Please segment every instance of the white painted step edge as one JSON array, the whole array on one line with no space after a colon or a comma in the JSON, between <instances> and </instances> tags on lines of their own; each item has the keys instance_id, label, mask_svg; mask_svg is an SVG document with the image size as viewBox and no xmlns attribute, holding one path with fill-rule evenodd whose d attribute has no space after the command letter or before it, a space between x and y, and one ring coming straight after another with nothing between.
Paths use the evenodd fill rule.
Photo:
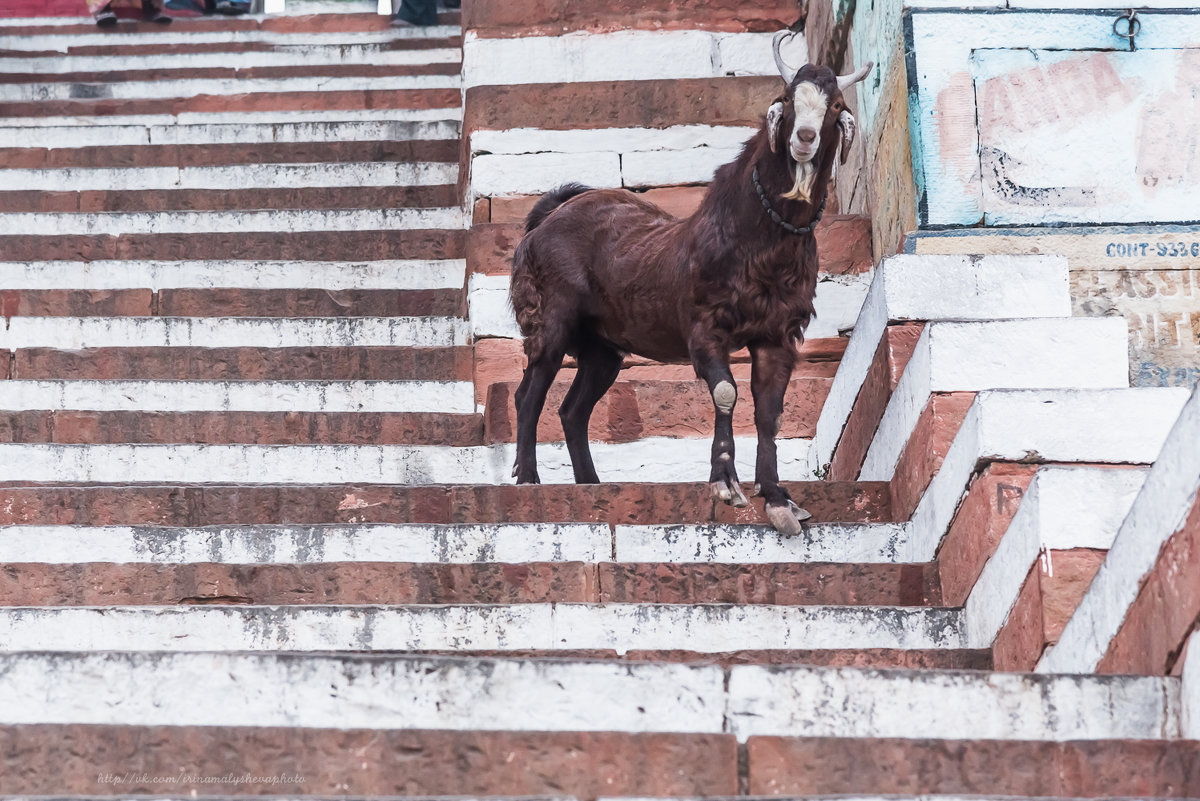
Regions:
<instances>
[{"instance_id":1,"label":"white painted step edge","mask_svg":"<svg viewBox=\"0 0 1200 801\"><path fill-rule=\"evenodd\" d=\"M376 122L413 123L460 122L462 118L462 106L443 108L417 109L303 110L275 110L252 112L233 112L221 110L172 114L9 117L3 120L4 128L28 130L26 141L16 140L12 147L37 147L40 140L36 138L42 128L75 128L95 133L102 132L109 127L153 126L162 128L219 125L252 125L257 126Z\"/></svg>"},{"instance_id":2,"label":"white painted step edge","mask_svg":"<svg viewBox=\"0 0 1200 801\"><path fill-rule=\"evenodd\" d=\"M1147 465L1154 461L1187 396L1187 390L1170 388L1128 388L1084 390L990 390L978 393L940 467L927 488L911 518L909 561L927 561L933 558L974 475L983 463L994 461L1018 461Z\"/></svg>"},{"instance_id":3,"label":"white painted step edge","mask_svg":"<svg viewBox=\"0 0 1200 801\"><path fill-rule=\"evenodd\" d=\"M1035 565L1043 573L1053 577L1053 551L1080 548L1103 550L1110 548L1117 531L1145 480L1148 467L1045 466L1039 469L995 551L986 563L965 604L967 641L974 647L987 648L992 645L1015 605L1027 576Z\"/></svg>"},{"instance_id":4,"label":"white painted step edge","mask_svg":"<svg viewBox=\"0 0 1200 801\"><path fill-rule=\"evenodd\" d=\"M17 525L0 527L0 563L73 564L77 563L232 564L283 564L306 565L339 562L485 563L574 562L590 563L761 564L820 562L886 562L906 527L902 524L813 524L799 537L784 537L767 526L729 525L697 526L619 525L613 530L606 524L507 523L435 525L431 524L265 525L190 527L37 525ZM363 501L350 492L344 502L349 509L362 508ZM882 542L887 553L876 553L865 543Z\"/></svg>"},{"instance_id":5,"label":"white painted step edge","mask_svg":"<svg viewBox=\"0 0 1200 801\"><path fill-rule=\"evenodd\" d=\"M1183 526L1200 489L1200 388L1193 391L1164 438L1165 442L1127 516L1124 520L1099 571L1056 645L1044 655L1036 669L1047 672L1080 672L1093 670L1103 657L1141 589L1142 579L1153 570L1163 544ZM1193 653L1190 661L1200 661Z\"/></svg>"},{"instance_id":6,"label":"white painted step edge","mask_svg":"<svg viewBox=\"0 0 1200 801\"><path fill-rule=\"evenodd\" d=\"M134 54L86 56L82 55L14 57L0 58L0 73L26 73L39 75L42 80L50 80L57 74L116 72L146 69L150 64L158 71L181 70L180 77L188 76L186 71L197 69L230 68L241 70L257 68L326 65L353 65L398 66L433 64L454 64L461 60L461 51L450 48L424 49L385 49L378 43L331 45L302 45L267 51L169 53L156 53L151 56Z\"/></svg>"},{"instance_id":7,"label":"white painted step edge","mask_svg":"<svg viewBox=\"0 0 1200 801\"><path fill-rule=\"evenodd\" d=\"M433 89L459 89L461 81L458 75L415 75L411 76L253 78L197 78L162 81L134 81L84 84L61 82L0 84L0 102L35 102L89 100L129 100L187 98L203 95L214 96L230 96L250 94L280 94L308 92L426 90Z\"/></svg>"},{"instance_id":8,"label":"white painted step edge","mask_svg":"<svg viewBox=\"0 0 1200 801\"><path fill-rule=\"evenodd\" d=\"M741 740L758 735L967 740L991 739L1053 742L1076 740L1171 740L1179 737L1179 680L1168 678L1118 677L1043 677L1013 674L735 666L727 671L715 666L544 660L205 653L64 653L0 655L0 725L61 724L330 727L404 730L685 732L734 734Z\"/></svg>"},{"instance_id":9,"label":"white painted step edge","mask_svg":"<svg viewBox=\"0 0 1200 801\"><path fill-rule=\"evenodd\" d=\"M0 235L24 236L35 230L40 236L59 235L192 234L220 232L237 233L278 233L339 231L462 230L467 226L466 218L460 208L397 208L393 209L312 209L131 212L0 212Z\"/></svg>"},{"instance_id":10,"label":"white painted step edge","mask_svg":"<svg viewBox=\"0 0 1200 801\"><path fill-rule=\"evenodd\" d=\"M890 481L904 449L933 393L976 391L991 389L1069 389L1120 388L1128 386L1128 327L1124 317L1100 318L1069 317L971 322L930 322L925 326L875 432L858 477L863 481Z\"/></svg>"},{"instance_id":11,"label":"white painted step edge","mask_svg":"<svg viewBox=\"0 0 1200 801\"><path fill-rule=\"evenodd\" d=\"M379 562L461 564L553 562L581 562L591 564L612 561L612 536L607 524L520 524L464 524L450 525L410 524L223 526L197 528L49 526L6 526L0 529L0 562L54 564L100 563L181 564L271 564L310 565L339 562ZM348 508L356 508L353 494Z\"/></svg>"},{"instance_id":12,"label":"white painted step edge","mask_svg":"<svg viewBox=\"0 0 1200 801\"><path fill-rule=\"evenodd\" d=\"M927 256L901 255L885 258L877 268L817 424L809 470L821 471L829 464L851 410L864 381L887 325L892 322L936 320L984 320L1010 318L1065 317L1071 314L1067 259L1055 256Z\"/></svg>"},{"instance_id":13,"label":"white painted step edge","mask_svg":"<svg viewBox=\"0 0 1200 801\"><path fill-rule=\"evenodd\" d=\"M473 383L468 381L445 382L429 381L163 381L85 380L49 381L16 379L0 382L0 411L49 410L179 412L215 411L232 412L410 413L433 412L448 414L472 414L475 406Z\"/></svg>"},{"instance_id":14,"label":"white painted step edge","mask_svg":"<svg viewBox=\"0 0 1200 801\"><path fill-rule=\"evenodd\" d=\"M936 608L749 605L559 604L536 603L508 605L385 606L295 606L19 607L0 608L0 651L240 651L251 652L531 650L540 651L611 650L621 654L635 650L672 650L713 653L747 650L942 649L963 648L960 611Z\"/></svg>"},{"instance_id":15,"label":"white painted step edge","mask_svg":"<svg viewBox=\"0 0 1200 801\"><path fill-rule=\"evenodd\" d=\"M117 289L148 288L152 290L186 288L373 290L461 289L465 284L466 259L438 260L322 261L253 261L249 260L171 261L100 260L88 262L55 261L31 262L0 262L0 288L24 290L79 289Z\"/></svg>"},{"instance_id":16,"label":"white painted step edge","mask_svg":"<svg viewBox=\"0 0 1200 801\"><path fill-rule=\"evenodd\" d=\"M259 318L183 317L141 318L15 317L0 332L0 350L34 347L73 349L108 347L256 347L260 348L401 346L416 347L444 347L465 345L468 341L465 323L459 318L434 317Z\"/></svg>"},{"instance_id":17,"label":"white painted step edge","mask_svg":"<svg viewBox=\"0 0 1200 801\"><path fill-rule=\"evenodd\" d=\"M103 118L93 118L96 124L82 125L39 126L35 141L24 144L52 149L91 147L300 143L331 142L453 140L459 137L460 123L452 119L403 119L413 112L395 110L396 119L322 120L328 113L296 112L297 120L289 122L255 122L253 113L247 113L245 122L206 123L202 122L178 123L173 119L154 116L120 118L124 120L145 120L141 124L129 123L103 124ZM12 141L19 136L31 137L27 129L3 120L0 124L0 140ZM377 117L383 116L383 111L372 112L341 112L348 117L372 113Z\"/></svg>"},{"instance_id":18,"label":"white painted step edge","mask_svg":"<svg viewBox=\"0 0 1200 801\"><path fill-rule=\"evenodd\" d=\"M60 192L170 190L224 190L420 186L443 186L457 182L458 164L442 162L385 162L282 163L171 167L0 169L0 191L37 191Z\"/></svg>"},{"instance_id":19,"label":"white painted step edge","mask_svg":"<svg viewBox=\"0 0 1200 801\"><path fill-rule=\"evenodd\" d=\"M510 484L516 445L461 446L385 445L85 445L0 443L0 481L76 482L95 483L374 484ZM591 447L600 479L656 483L707 480L712 440L649 438L627 443L593 443ZM575 483L564 443L538 446L540 474L543 483ZM786 480L800 480L808 440L778 440L781 476ZM755 456L754 439L736 438L736 466L746 475L752 475ZM697 497L697 507L709 507L711 500Z\"/></svg>"}]
</instances>

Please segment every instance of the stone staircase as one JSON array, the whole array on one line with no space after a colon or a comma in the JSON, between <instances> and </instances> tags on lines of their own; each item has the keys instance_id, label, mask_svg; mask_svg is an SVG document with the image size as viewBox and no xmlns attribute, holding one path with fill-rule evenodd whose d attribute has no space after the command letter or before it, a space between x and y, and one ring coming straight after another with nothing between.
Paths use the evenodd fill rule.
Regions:
<instances>
[{"instance_id":1,"label":"stone staircase","mask_svg":"<svg viewBox=\"0 0 1200 801\"><path fill-rule=\"evenodd\" d=\"M708 422L685 372L635 363L593 422L600 473L638 479L597 486L510 486L512 350L503 370L487 369L512 345L479 332L466 269L481 225L496 249L498 198L462 214L458 18L424 31L393 31L372 14L178 21L171 29L98 35L90 24L0 26L0 289L8 363L0 405L0 795L108 797L464 797L594 798L775 796L1200 797L1200 679L1179 652L1199 608L1180 601L1162 665L1105 676L1053 645L1062 630L1086 640L1107 606L1087 593L1109 547L1146 551L1121 522L1165 470L1148 469L1164 442L1185 443L1200 407L1180 391L1127 389L1124 331L1110 320L1071 319L1065 264L1055 259L893 257L876 268L852 337L812 340L784 429L791 473L790 492L815 517L802 537L788 539L761 525L760 510L713 506L702 482ZM1142 516L1139 525L1160 532L1148 558L1155 597L1173 597L1156 555L1169 539L1174 570L1188 570L1191 530ZM1200 489L1200 467L1176 444L1172 506L1185 511ZM540 448L551 481L570 475L550 419ZM1064 660L1065 673L1029 673L1041 661Z\"/></svg>"}]
</instances>

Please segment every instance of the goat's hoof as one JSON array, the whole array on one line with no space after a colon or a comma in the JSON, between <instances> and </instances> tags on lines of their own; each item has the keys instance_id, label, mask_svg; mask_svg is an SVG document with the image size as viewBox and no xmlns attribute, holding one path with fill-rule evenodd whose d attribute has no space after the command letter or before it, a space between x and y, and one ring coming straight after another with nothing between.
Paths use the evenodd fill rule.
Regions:
<instances>
[{"instance_id":1,"label":"goat's hoof","mask_svg":"<svg viewBox=\"0 0 1200 801\"><path fill-rule=\"evenodd\" d=\"M724 480L709 483L713 499L739 508L747 506L749 502L737 482Z\"/></svg>"},{"instance_id":2,"label":"goat's hoof","mask_svg":"<svg viewBox=\"0 0 1200 801\"><path fill-rule=\"evenodd\" d=\"M794 536L800 534L803 529L802 523L811 518L811 514L789 500L786 505L766 505L766 513L769 521L774 528L785 536Z\"/></svg>"}]
</instances>

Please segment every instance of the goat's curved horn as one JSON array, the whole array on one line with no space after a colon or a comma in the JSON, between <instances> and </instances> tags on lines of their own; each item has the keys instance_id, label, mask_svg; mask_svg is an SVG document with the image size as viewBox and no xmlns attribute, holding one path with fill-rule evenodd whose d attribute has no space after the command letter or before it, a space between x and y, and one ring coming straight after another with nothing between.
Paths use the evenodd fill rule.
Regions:
<instances>
[{"instance_id":1,"label":"goat's curved horn","mask_svg":"<svg viewBox=\"0 0 1200 801\"><path fill-rule=\"evenodd\" d=\"M838 76L837 81L839 91L844 91L849 87L863 80L874 66L873 62L869 61L864 64L855 72L842 76Z\"/></svg>"},{"instance_id":2,"label":"goat's curved horn","mask_svg":"<svg viewBox=\"0 0 1200 801\"><path fill-rule=\"evenodd\" d=\"M786 30L775 33L772 46L775 63L783 80L787 83L791 83L799 69L791 70L784 61L781 52L781 48L784 41L789 41L797 35L798 33Z\"/></svg>"}]
</instances>

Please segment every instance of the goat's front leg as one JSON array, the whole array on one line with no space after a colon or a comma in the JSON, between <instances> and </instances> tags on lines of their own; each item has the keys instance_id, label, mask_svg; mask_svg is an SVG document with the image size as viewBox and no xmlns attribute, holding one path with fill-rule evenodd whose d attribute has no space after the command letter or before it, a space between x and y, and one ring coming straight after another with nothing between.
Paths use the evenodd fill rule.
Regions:
<instances>
[{"instance_id":1,"label":"goat's front leg","mask_svg":"<svg viewBox=\"0 0 1200 801\"><path fill-rule=\"evenodd\" d=\"M726 352L715 349L693 351L693 361L697 374L707 383L715 408L714 440L711 455L710 489L714 498L737 507L747 506L749 502L739 485L734 462L734 449L732 415L737 399L737 390L729 364L729 357Z\"/></svg>"},{"instance_id":2,"label":"goat's front leg","mask_svg":"<svg viewBox=\"0 0 1200 801\"><path fill-rule=\"evenodd\" d=\"M793 348L774 345L750 345L752 360L752 378L751 382L757 435L756 491L764 497L766 514L773 527L785 535L795 535L801 532L801 523L812 516L795 504L785 489L779 485L777 449L775 439L779 432L785 397L796 358Z\"/></svg>"}]
</instances>

